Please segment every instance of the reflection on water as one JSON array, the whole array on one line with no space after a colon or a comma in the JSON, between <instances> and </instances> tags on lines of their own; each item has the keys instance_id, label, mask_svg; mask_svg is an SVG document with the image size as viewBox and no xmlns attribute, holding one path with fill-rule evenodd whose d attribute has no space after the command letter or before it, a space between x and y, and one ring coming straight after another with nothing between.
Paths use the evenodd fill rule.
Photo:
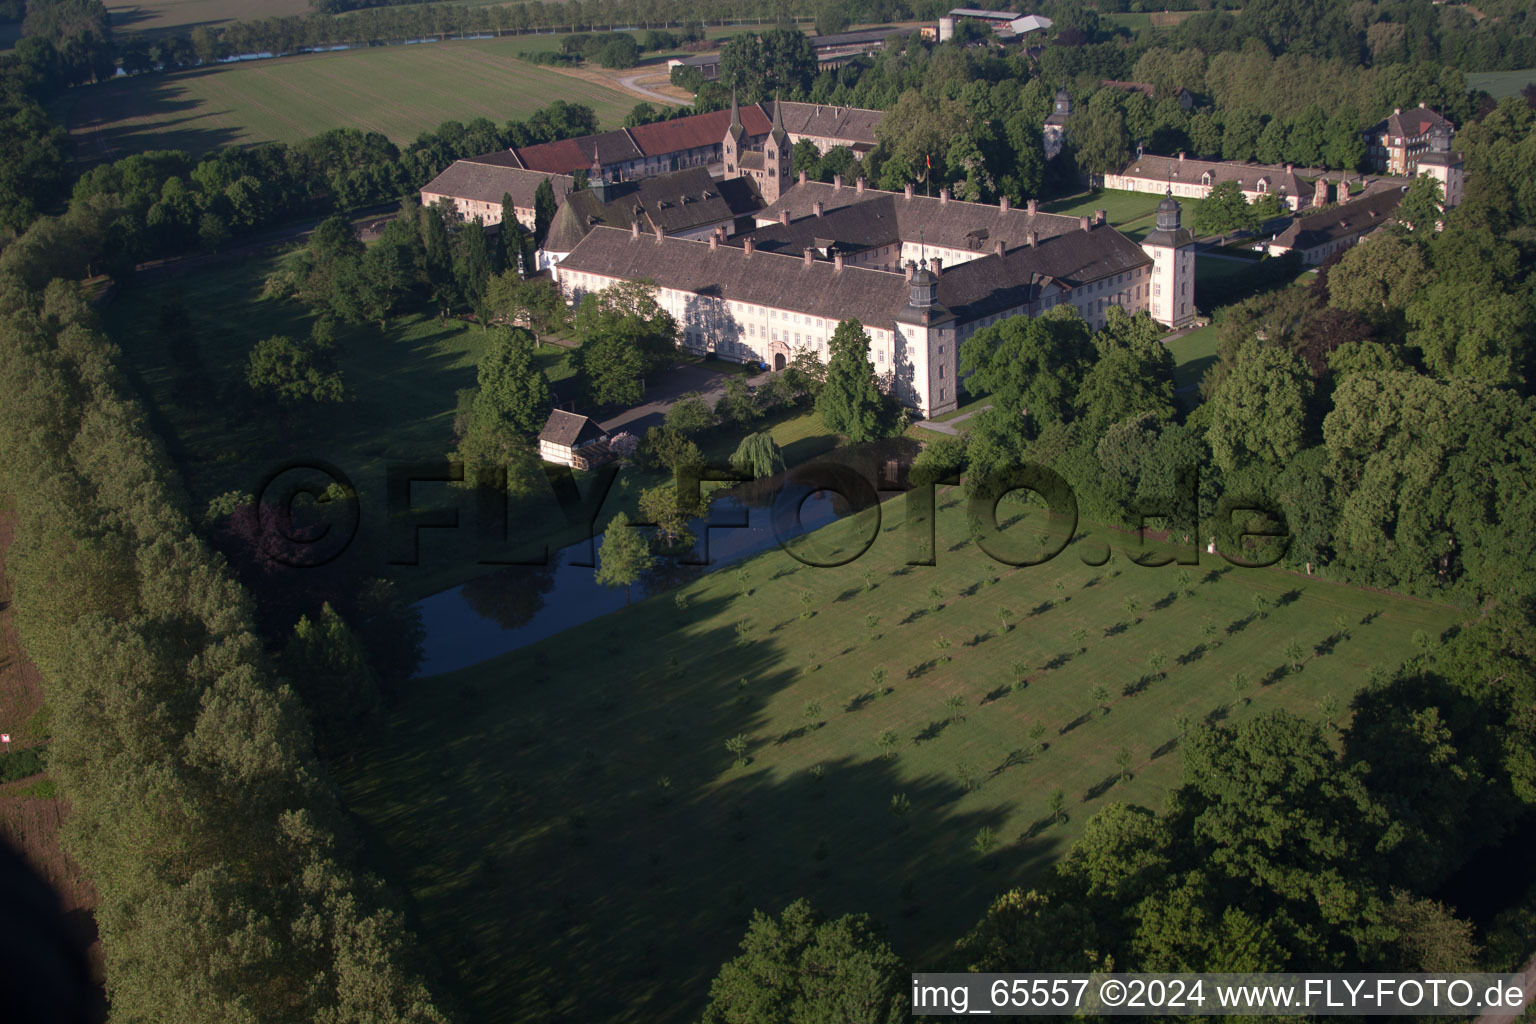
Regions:
<instances>
[{"instance_id":1,"label":"reflection on water","mask_svg":"<svg viewBox=\"0 0 1536 1024\"><path fill-rule=\"evenodd\" d=\"M553 553L547 566L510 566L418 602L425 629L424 658L418 675L427 676L471 666L620 609L626 604L624 589L604 587L594 581L594 569L577 563L590 561L592 548L583 541ZM707 541L708 565L696 564L705 561L704 521L695 521L691 528L700 541L689 555L681 559L661 558L656 568L630 589L630 601L678 587L737 559L765 550L777 543L770 510L764 502L717 498L712 504ZM799 529L785 528L783 502L780 506L780 535L796 536L828 524L849 509L823 491L807 497L800 509Z\"/></svg>"}]
</instances>

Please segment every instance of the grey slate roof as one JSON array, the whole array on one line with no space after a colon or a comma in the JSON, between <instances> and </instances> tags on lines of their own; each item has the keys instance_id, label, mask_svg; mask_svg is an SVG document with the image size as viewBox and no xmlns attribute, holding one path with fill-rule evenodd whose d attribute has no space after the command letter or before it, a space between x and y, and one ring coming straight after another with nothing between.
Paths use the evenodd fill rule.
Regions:
<instances>
[{"instance_id":1,"label":"grey slate roof","mask_svg":"<svg viewBox=\"0 0 1536 1024\"><path fill-rule=\"evenodd\" d=\"M1123 176L1131 176L1171 183L1201 184L1205 173L1211 173L1213 186L1225 180L1236 180L1244 192L1257 192L1257 183L1262 178L1268 178L1268 191L1294 197L1303 195L1305 190L1293 170L1284 166L1202 160L1146 154L1134 159L1119 172Z\"/></svg>"},{"instance_id":2,"label":"grey slate roof","mask_svg":"<svg viewBox=\"0 0 1536 1024\"><path fill-rule=\"evenodd\" d=\"M776 218L786 209L792 218L789 227L775 226L762 227L754 235L755 243L764 248L788 248L798 253L815 238L832 238L848 250L886 244L899 240L973 251L990 251L999 239L1009 248L1025 244L1030 231L1042 239L1079 229L1080 218L1040 213L1031 216L1025 208L1015 207L1005 211L999 206L915 195L909 200L904 194L865 189L862 194L854 186L807 182L793 187L757 216L761 220ZM814 217L814 203L823 204L823 217Z\"/></svg>"},{"instance_id":3,"label":"grey slate roof","mask_svg":"<svg viewBox=\"0 0 1536 1024\"><path fill-rule=\"evenodd\" d=\"M1276 244L1290 249L1309 250L1339 238L1363 234L1382 226L1390 221L1404 194L1403 188L1384 188L1318 213L1296 218L1276 239Z\"/></svg>"},{"instance_id":4,"label":"grey slate roof","mask_svg":"<svg viewBox=\"0 0 1536 1024\"><path fill-rule=\"evenodd\" d=\"M448 196L459 199L499 204L505 194L510 194L516 207L531 208L535 191L541 182L549 179L557 197L570 189L571 179L564 175L554 175L488 162L479 157L456 161L421 189L423 193Z\"/></svg>"},{"instance_id":5,"label":"grey slate roof","mask_svg":"<svg viewBox=\"0 0 1536 1024\"><path fill-rule=\"evenodd\" d=\"M939 300L964 323L1032 299L1039 286L1053 279L1069 289L1154 262L1139 245L1108 225L1097 225L1086 231L1079 229L1045 238L1035 247L1025 246L1008 250L1002 257L990 255L945 269L939 279Z\"/></svg>"},{"instance_id":6,"label":"grey slate roof","mask_svg":"<svg viewBox=\"0 0 1536 1024\"><path fill-rule=\"evenodd\" d=\"M724 246L712 251L707 242L671 237L631 236L630 232L597 226L559 265L560 274L578 271L631 280L651 280L659 286L730 301L758 304L834 319L853 317L868 322L882 322L907 303L908 289L903 275L852 267L836 271L831 263L817 260L807 267L803 259L770 252L745 253L744 249Z\"/></svg>"},{"instance_id":7,"label":"grey slate roof","mask_svg":"<svg viewBox=\"0 0 1536 1024\"><path fill-rule=\"evenodd\" d=\"M751 182L744 179L716 182L705 167L697 167L638 180L610 184L610 201L602 204L591 188L567 194L543 247L550 252L569 252L591 228L599 225L627 229L638 222L643 232L651 233L659 226L665 233L672 234L750 214L764 205Z\"/></svg>"},{"instance_id":8,"label":"grey slate roof","mask_svg":"<svg viewBox=\"0 0 1536 1024\"><path fill-rule=\"evenodd\" d=\"M642 235L639 239L614 229L594 228L560 265L560 272L577 271L631 280L646 279L664 287L731 301L753 303L833 319L855 318L870 324L894 320L908 305L909 289L904 275L851 266L839 270L828 260L814 259L808 266L801 252L790 254L725 245L711 251L707 242ZM1033 247L1023 246L944 269L939 279L938 301L964 322L1032 300L1044 282L1053 278L1069 288L1148 264L1152 259L1135 243L1106 224L1089 229L1057 233Z\"/></svg>"},{"instance_id":9,"label":"grey slate roof","mask_svg":"<svg viewBox=\"0 0 1536 1024\"><path fill-rule=\"evenodd\" d=\"M1398 138L1411 138L1424 135L1437 128L1449 134L1455 132L1455 127L1450 121L1429 108L1422 106L1405 110L1398 110L1367 130L1370 135L1386 134Z\"/></svg>"},{"instance_id":10,"label":"grey slate roof","mask_svg":"<svg viewBox=\"0 0 1536 1024\"><path fill-rule=\"evenodd\" d=\"M599 440L606 435L590 417L556 409L551 412L549 419L539 435L539 440L566 447L575 447L588 442Z\"/></svg>"},{"instance_id":11,"label":"grey slate roof","mask_svg":"<svg viewBox=\"0 0 1536 1024\"><path fill-rule=\"evenodd\" d=\"M883 111L824 104L784 101L779 104L782 111L782 120L787 131L793 134L845 139L874 146L878 141L874 130L884 116ZM772 106L764 103L765 109Z\"/></svg>"}]
</instances>

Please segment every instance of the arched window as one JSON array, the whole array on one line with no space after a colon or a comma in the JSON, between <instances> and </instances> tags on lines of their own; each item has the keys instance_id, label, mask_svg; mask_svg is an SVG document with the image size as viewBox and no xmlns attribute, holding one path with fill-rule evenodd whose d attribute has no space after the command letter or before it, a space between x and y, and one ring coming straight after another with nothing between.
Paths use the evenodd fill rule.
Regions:
<instances>
[{"instance_id":1,"label":"arched window","mask_svg":"<svg viewBox=\"0 0 1536 1024\"><path fill-rule=\"evenodd\" d=\"M1212 176L1211 172L1207 171L1202 174L1202 185L1209 186L1212 184Z\"/></svg>"},{"instance_id":2,"label":"arched window","mask_svg":"<svg viewBox=\"0 0 1536 1024\"><path fill-rule=\"evenodd\" d=\"M1257 183L1256 189L1259 194L1264 194L1268 192L1268 186L1269 184L1267 178L1260 178Z\"/></svg>"}]
</instances>

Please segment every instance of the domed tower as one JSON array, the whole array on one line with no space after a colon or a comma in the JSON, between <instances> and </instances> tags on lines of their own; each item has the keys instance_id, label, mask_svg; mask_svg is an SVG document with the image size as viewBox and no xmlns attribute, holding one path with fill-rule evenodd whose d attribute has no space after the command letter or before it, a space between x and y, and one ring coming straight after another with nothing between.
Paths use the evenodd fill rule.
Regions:
<instances>
[{"instance_id":1,"label":"domed tower","mask_svg":"<svg viewBox=\"0 0 1536 1024\"><path fill-rule=\"evenodd\" d=\"M1047 160L1057 156L1064 147L1066 125L1072 114L1072 99L1064 86L1056 94L1053 112L1045 119L1043 130L1044 153Z\"/></svg>"},{"instance_id":2,"label":"domed tower","mask_svg":"<svg viewBox=\"0 0 1536 1024\"><path fill-rule=\"evenodd\" d=\"M787 133L782 122L780 97L776 92L771 130L764 144L764 172L760 189L763 200L769 204L776 202L781 195L791 187L792 147Z\"/></svg>"},{"instance_id":3,"label":"domed tower","mask_svg":"<svg viewBox=\"0 0 1536 1024\"><path fill-rule=\"evenodd\" d=\"M957 380L958 366L955 316L938 298L942 266L939 260L934 259L921 266L907 264L909 302L895 316L900 347L897 360L910 367L910 374L901 387L903 400L911 402L927 418L957 409Z\"/></svg>"},{"instance_id":4,"label":"domed tower","mask_svg":"<svg viewBox=\"0 0 1536 1024\"><path fill-rule=\"evenodd\" d=\"M1171 189L1158 205L1156 213L1156 229L1148 234L1141 243L1142 248L1153 260L1149 285L1148 309L1153 319L1171 328L1181 327L1189 323L1195 316L1194 295L1195 253L1194 238L1191 232L1181 227L1181 205L1171 196Z\"/></svg>"}]
</instances>

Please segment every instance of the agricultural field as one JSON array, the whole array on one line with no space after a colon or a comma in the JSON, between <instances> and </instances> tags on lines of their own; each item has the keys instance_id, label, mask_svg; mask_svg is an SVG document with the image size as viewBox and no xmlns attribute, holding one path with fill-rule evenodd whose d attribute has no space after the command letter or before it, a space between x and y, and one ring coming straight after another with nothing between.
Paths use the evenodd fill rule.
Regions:
<instances>
[{"instance_id":1,"label":"agricultural field","mask_svg":"<svg viewBox=\"0 0 1536 1024\"><path fill-rule=\"evenodd\" d=\"M498 123L525 117L556 98L592 106L605 126L617 125L640 98L611 86L517 60L515 55L532 37L509 36L498 40L464 40L307 55L136 77L71 91L67 121L83 159L93 162L143 150L176 148L198 153L225 146L272 141L295 142L338 126L378 132L403 145L446 120L466 121L482 115Z\"/></svg>"},{"instance_id":2,"label":"agricultural field","mask_svg":"<svg viewBox=\"0 0 1536 1024\"><path fill-rule=\"evenodd\" d=\"M1483 89L1496 99L1519 94L1527 85L1536 84L1536 68L1519 70L1494 72L1476 72L1466 74L1468 88L1473 89Z\"/></svg>"},{"instance_id":3,"label":"agricultural field","mask_svg":"<svg viewBox=\"0 0 1536 1024\"><path fill-rule=\"evenodd\" d=\"M889 502L873 548L841 569L811 569L777 549L481 666L423 680L399 701L375 743L339 772L350 808L361 818L381 868L409 889L414 926L445 961L474 1020L688 1021L696 1018L715 967L735 945L753 908L774 912L802 894L826 914L875 909L904 957L938 968L954 941L1001 889L1030 882L1113 800L1156 806L1179 780L1178 734L1185 721L1238 720L1278 708L1339 725L1372 667L1392 667L1414 650L1410 636L1436 637L1459 620L1458 611L1270 570L1232 568L1210 555L1188 570L1134 566L1123 549L1101 568L1102 541L1082 538L1043 566L1012 570L977 550L956 494L940 495L935 566L908 566L902 501ZM850 523L867 532L868 511L812 536L825 556L854 550ZM1042 528L1027 519L1006 528L999 542L1016 555L1036 555ZM507 578L509 589L538 588L537 578Z\"/></svg>"},{"instance_id":4,"label":"agricultural field","mask_svg":"<svg viewBox=\"0 0 1536 1024\"><path fill-rule=\"evenodd\" d=\"M198 25L211 27L230 22L266 17L304 15L312 11L308 0L194 0L106 0L105 5L110 13L114 30L156 33L185 32Z\"/></svg>"}]
</instances>

